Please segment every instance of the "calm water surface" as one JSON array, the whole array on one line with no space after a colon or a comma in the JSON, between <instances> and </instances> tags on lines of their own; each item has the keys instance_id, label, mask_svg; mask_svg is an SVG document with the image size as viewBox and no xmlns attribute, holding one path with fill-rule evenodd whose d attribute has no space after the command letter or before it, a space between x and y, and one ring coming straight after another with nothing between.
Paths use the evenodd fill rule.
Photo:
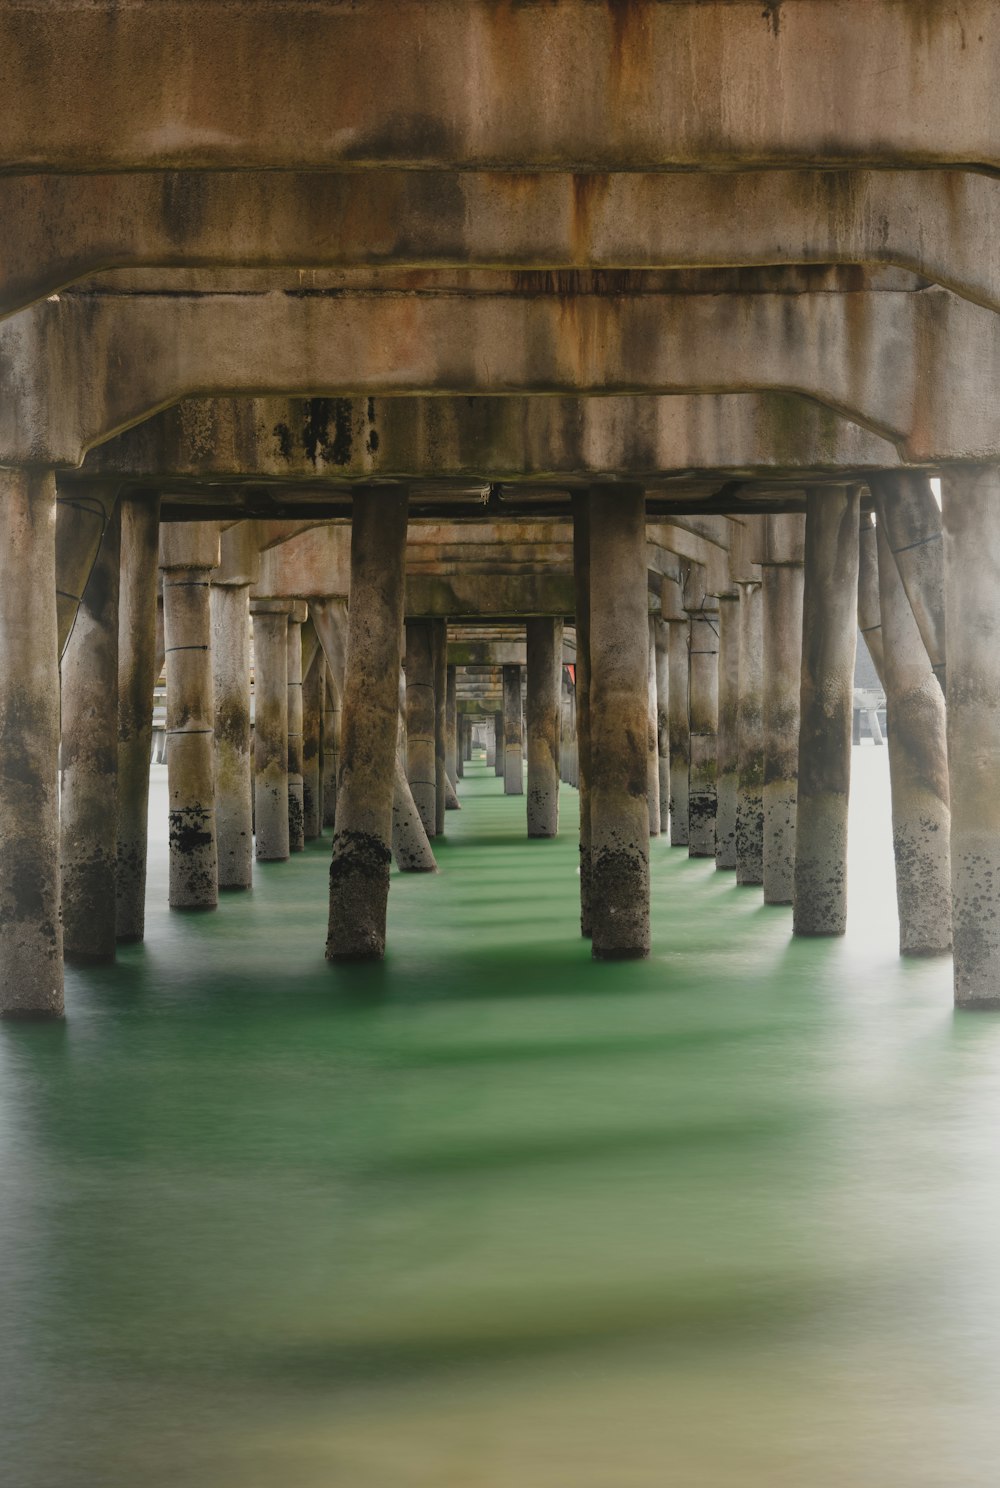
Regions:
<instances>
[{"instance_id":1,"label":"calm water surface","mask_svg":"<svg viewBox=\"0 0 1000 1488\"><path fill-rule=\"evenodd\" d=\"M884 751L854 749L850 934L841 942L791 942L790 915L680 850L654 842L654 952L648 963L596 967L576 932L576 793L563 792L563 835L553 843L524 841L524 801L506 800L481 762L470 770L433 879L394 877L385 967L332 970L323 960L328 837L288 864L259 867L252 895L229 895L215 916L167 912L164 771L155 768L148 938L106 971L68 974L66 1026L0 1029L0 1265L2 1269L0 1480L14 1488L799 1488L991 1488L1000 1480L1000 1018L952 1012L949 962L897 959Z\"/></svg>"}]
</instances>

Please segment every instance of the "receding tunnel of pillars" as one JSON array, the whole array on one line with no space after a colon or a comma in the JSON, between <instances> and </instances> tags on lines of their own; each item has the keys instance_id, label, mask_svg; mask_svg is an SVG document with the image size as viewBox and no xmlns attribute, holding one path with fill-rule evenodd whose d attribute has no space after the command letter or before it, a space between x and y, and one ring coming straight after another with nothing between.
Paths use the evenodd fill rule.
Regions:
<instances>
[{"instance_id":1,"label":"receding tunnel of pillars","mask_svg":"<svg viewBox=\"0 0 1000 1488\"><path fill-rule=\"evenodd\" d=\"M252 523L160 522L156 498L66 502L58 517L77 540L56 551L61 681L60 811L9 817L2 989L5 1013L51 1017L62 1012L60 957L86 963L113 960L116 944L143 938L152 691L165 665L171 907L214 910L221 891L250 888L254 861L281 861L333 828L327 956L337 962L383 956L392 858L402 872L434 872L433 840L444 831L475 739L509 795L525 795L527 837L549 839L559 831L559 779L579 789L581 929L597 958L642 958L650 948L649 842L661 833L792 911L796 935L842 935L847 915L846 851L855 647L860 625L886 693L901 953L924 955L950 950L954 917L956 1000L969 1006L997 1003L1000 941L985 906L995 870L991 799L984 801L968 763L991 737L998 665L990 636L989 486L970 475L947 539L965 577L961 599L943 580L942 524L926 477L883 475L869 485L810 488L803 512L743 518L730 524L727 577L720 587L696 560L651 580L642 489L598 486L572 497L573 614L527 616L479 665L448 660L464 628L439 616L406 616L407 489L360 489L354 497L348 594L304 598L259 593L259 555ZM14 555L4 605L7 633L31 639L45 625L30 520L38 502L4 505ZM16 746L29 765L56 726L55 699L41 694L24 714ZM80 571L80 523L95 529L85 573Z\"/></svg>"}]
</instances>

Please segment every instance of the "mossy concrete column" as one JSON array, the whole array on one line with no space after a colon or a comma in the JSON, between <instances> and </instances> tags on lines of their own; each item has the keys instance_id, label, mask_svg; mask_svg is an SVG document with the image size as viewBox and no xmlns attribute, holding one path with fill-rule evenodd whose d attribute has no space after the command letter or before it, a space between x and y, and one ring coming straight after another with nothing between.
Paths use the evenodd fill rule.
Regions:
<instances>
[{"instance_id":1,"label":"mossy concrete column","mask_svg":"<svg viewBox=\"0 0 1000 1488\"><path fill-rule=\"evenodd\" d=\"M407 734L406 757L408 779L413 797L428 837L437 835L437 805L436 716L434 678L434 621L422 619L406 621L406 714Z\"/></svg>"},{"instance_id":2,"label":"mossy concrete column","mask_svg":"<svg viewBox=\"0 0 1000 1488\"><path fill-rule=\"evenodd\" d=\"M841 935L847 927L847 825L851 762L853 693L857 627L860 495L857 486L814 488L807 491L796 841L792 929L798 935Z\"/></svg>"},{"instance_id":3,"label":"mossy concrete column","mask_svg":"<svg viewBox=\"0 0 1000 1488\"><path fill-rule=\"evenodd\" d=\"M635 487L593 487L589 493L591 553L601 559L590 564L590 755L591 911L593 956L599 959L634 959L649 954L649 817L647 800L648 680L649 644L644 491Z\"/></svg>"},{"instance_id":4,"label":"mossy concrete column","mask_svg":"<svg viewBox=\"0 0 1000 1488\"><path fill-rule=\"evenodd\" d=\"M651 613L648 618L647 729L647 799L650 837L658 836L660 832L660 777L657 690L655 616Z\"/></svg>"},{"instance_id":5,"label":"mossy concrete column","mask_svg":"<svg viewBox=\"0 0 1000 1488\"><path fill-rule=\"evenodd\" d=\"M321 650L317 649L303 678L303 827L306 842L321 836L322 822L322 777L323 769L322 736L325 690L326 662Z\"/></svg>"},{"instance_id":6,"label":"mossy concrete column","mask_svg":"<svg viewBox=\"0 0 1000 1488\"><path fill-rule=\"evenodd\" d=\"M660 615L652 617L655 656L657 748L659 800L659 825L661 834L669 835L670 823L670 760L669 737L669 624Z\"/></svg>"},{"instance_id":7,"label":"mossy concrete column","mask_svg":"<svg viewBox=\"0 0 1000 1488\"><path fill-rule=\"evenodd\" d=\"M591 622L590 563L590 501L588 493L574 493L572 497L574 588L576 646L576 674L577 767L579 804L579 819L581 936L588 939L592 932L592 835L590 787L591 773L590 654Z\"/></svg>"},{"instance_id":8,"label":"mossy concrete column","mask_svg":"<svg viewBox=\"0 0 1000 1488\"><path fill-rule=\"evenodd\" d=\"M62 724L60 790L61 859L64 957L85 965L115 960L118 761L118 606L120 558L120 516L117 506L109 516L61 663L61 702Z\"/></svg>"},{"instance_id":9,"label":"mossy concrete column","mask_svg":"<svg viewBox=\"0 0 1000 1488\"><path fill-rule=\"evenodd\" d=\"M396 767L408 496L405 486L356 490L353 501L350 601L336 830L331 861L329 922L326 955L331 960L372 960L384 957L391 854L394 781Z\"/></svg>"},{"instance_id":10,"label":"mossy concrete column","mask_svg":"<svg viewBox=\"0 0 1000 1488\"><path fill-rule=\"evenodd\" d=\"M951 816L951 865L955 1001L960 1007L1000 1009L1000 914L997 907L1000 882L1000 554L1000 467L970 467L942 471L944 592L947 645L947 737Z\"/></svg>"},{"instance_id":11,"label":"mossy concrete column","mask_svg":"<svg viewBox=\"0 0 1000 1488\"><path fill-rule=\"evenodd\" d=\"M552 838L558 834L559 806L559 760L561 663L563 626L561 621L550 618L530 618L526 623L527 692L526 703L527 744L528 748L527 832L528 838Z\"/></svg>"},{"instance_id":12,"label":"mossy concrete column","mask_svg":"<svg viewBox=\"0 0 1000 1488\"><path fill-rule=\"evenodd\" d=\"M257 861L285 861L290 852L288 772L288 602L274 600L252 600L254 659L254 811Z\"/></svg>"},{"instance_id":13,"label":"mossy concrete column","mask_svg":"<svg viewBox=\"0 0 1000 1488\"><path fill-rule=\"evenodd\" d=\"M210 593L212 572L221 558L217 523L163 523L160 530L160 562L163 578L167 695L167 761L169 804L169 904L176 909L215 909L218 901L218 867L214 775L214 697L212 671Z\"/></svg>"},{"instance_id":14,"label":"mossy concrete column","mask_svg":"<svg viewBox=\"0 0 1000 1488\"><path fill-rule=\"evenodd\" d=\"M121 518L118 655L118 794L116 872L116 937L124 943L141 941L144 935L150 766L152 749L153 694L157 679L156 632L160 497L149 494L121 500Z\"/></svg>"},{"instance_id":15,"label":"mossy concrete column","mask_svg":"<svg viewBox=\"0 0 1000 1488\"><path fill-rule=\"evenodd\" d=\"M717 796L715 857L717 870L735 870L737 865L737 832L739 765L738 711L739 693L739 595L736 589L719 594L718 712L716 792Z\"/></svg>"},{"instance_id":16,"label":"mossy concrete column","mask_svg":"<svg viewBox=\"0 0 1000 1488\"><path fill-rule=\"evenodd\" d=\"M942 532L942 515L931 486L930 477L924 471L885 471L871 474L868 482L877 501L896 566L932 667L941 687L945 690L946 634Z\"/></svg>"},{"instance_id":17,"label":"mossy concrete column","mask_svg":"<svg viewBox=\"0 0 1000 1488\"><path fill-rule=\"evenodd\" d=\"M454 788L460 778L459 763L460 750L459 743L459 722L457 708L457 666L448 664L446 680L446 768L448 777Z\"/></svg>"},{"instance_id":18,"label":"mossy concrete column","mask_svg":"<svg viewBox=\"0 0 1000 1488\"><path fill-rule=\"evenodd\" d=\"M496 715L487 718L485 733L486 737L485 752L485 762L487 766L496 769L497 753L496 745L497 741L497 734Z\"/></svg>"},{"instance_id":19,"label":"mossy concrete column","mask_svg":"<svg viewBox=\"0 0 1000 1488\"><path fill-rule=\"evenodd\" d=\"M503 669L504 734L504 795L522 795L524 790L523 780L524 774L522 692L521 665L505 665Z\"/></svg>"},{"instance_id":20,"label":"mossy concrete column","mask_svg":"<svg viewBox=\"0 0 1000 1488\"><path fill-rule=\"evenodd\" d=\"M58 768L60 715L56 597L56 490L51 472L0 470L0 547L6 566L0 590L0 1016L53 1019L63 1014L62 933L60 911Z\"/></svg>"},{"instance_id":21,"label":"mossy concrete column","mask_svg":"<svg viewBox=\"0 0 1000 1488\"><path fill-rule=\"evenodd\" d=\"M881 505L877 530L879 590L884 660L895 867L901 955L933 955L950 950L952 942L950 848L950 816L945 704L890 549L886 523L881 520Z\"/></svg>"},{"instance_id":22,"label":"mossy concrete column","mask_svg":"<svg viewBox=\"0 0 1000 1488\"><path fill-rule=\"evenodd\" d=\"M445 821L448 802L448 779L447 764L448 742L447 713L447 620L439 619L432 622L434 701L435 781L435 832L440 836L445 832Z\"/></svg>"},{"instance_id":23,"label":"mossy concrete column","mask_svg":"<svg viewBox=\"0 0 1000 1488\"><path fill-rule=\"evenodd\" d=\"M504 774L504 727L502 710L497 710L494 715L494 773L497 778L502 778Z\"/></svg>"},{"instance_id":24,"label":"mossy concrete column","mask_svg":"<svg viewBox=\"0 0 1000 1488\"><path fill-rule=\"evenodd\" d=\"M802 645L804 530L805 517L797 514L766 517L762 576L764 783L763 887L765 904L792 904L794 879Z\"/></svg>"},{"instance_id":25,"label":"mossy concrete column","mask_svg":"<svg viewBox=\"0 0 1000 1488\"><path fill-rule=\"evenodd\" d=\"M289 852L298 852L304 850L303 773L302 626L307 616L307 608L303 601L295 601L290 605L286 638L287 656L286 667L288 723L287 748L288 774L288 818Z\"/></svg>"},{"instance_id":26,"label":"mossy concrete column","mask_svg":"<svg viewBox=\"0 0 1000 1488\"><path fill-rule=\"evenodd\" d=\"M324 828L334 828L336 820L336 802L340 728L340 692L327 666L324 681L323 731L322 748L322 824Z\"/></svg>"},{"instance_id":27,"label":"mossy concrete column","mask_svg":"<svg viewBox=\"0 0 1000 1488\"><path fill-rule=\"evenodd\" d=\"M688 837L689 856L714 858L716 849L718 714L719 692L719 614L717 597L706 593L704 567L695 563L688 568L684 588L684 604L689 623L689 709L690 743Z\"/></svg>"},{"instance_id":28,"label":"mossy concrete column","mask_svg":"<svg viewBox=\"0 0 1000 1488\"><path fill-rule=\"evenodd\" d=\"M690 758L689 679L689 626L682 602L681 584L665 576L661 585L661 615L668 628L668 715L670 782L669 801L670 840L672 846L687 846L689 835L689 780Z\"/></svg>"},{"instance_id":29,"label":"mossy concrete column","mask_svg":"<svg viewBox=\"0 0 1000 1488\"><path fill-rule=\"evenodd\" d=\"M253 777L251 742L250 587L256 581L259 571L258 539L255 524L243 521L225 530L220 537L220 565L213 575L211 598L215 726L214 730L216 823L220 889L246 890L252 886L253 844Z\"/></svg>"}]
</instances>

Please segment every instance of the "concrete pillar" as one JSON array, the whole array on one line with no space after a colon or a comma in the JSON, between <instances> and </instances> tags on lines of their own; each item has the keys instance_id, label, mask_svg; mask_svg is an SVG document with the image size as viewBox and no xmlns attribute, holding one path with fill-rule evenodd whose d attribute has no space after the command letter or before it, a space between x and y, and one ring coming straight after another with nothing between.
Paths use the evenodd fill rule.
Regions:
<instances>
[{"instance_id":1,"label":"concrete pillar","mask_svg":"<svg viewBox=\"0 0 1000 1488\"><path fill-rule=\"evenodd\" d=\"M859 539L858 619L858 627L866 645L879 680L885 687L885 670L884 641L881 622L879 546L875 527L869 513L863 513L860 520Z\"/></svg>"},{"instance_id":2,"label":"concrete pillar","mask_svg":"<svg viewBox=\"0 0 1000 1488\"><path fill-rule=\"evenodd\" d=\"M719 595L718 709L716 790L717 794L715 856L717 870L737 869L737 828L739 765L738 707L739 697L739 593L734 589Z\"/></svg>"},{"instance_id":3,"label":"concrete pillar","mask_svg":"<svg viewBox=\"0 0 1000 1488\"><path fill-rule=\"evenodd\" d=\"M552 838L558 834L559 804L559 711L563 622L548 618L531 618L526 621L527 657L527 684L526 717L528 753L527 831L528 838Z\"/></svg>"},{"instance_id":4,"label":"concrete pillar","mask_svg":"<svg viewBox=\"0 0 1000 1488\"><path fill-rule=\"evenodd\" d=\"M716 785L719 672L718 658L719 638L719 616L717 598L706 593L704 568L699 564L691 564L686 577L684 599L689 622L689 711L690 741L688 843L690 857L715 857L717 793Z\"/></svg>"},{"instance_id":5,"label":"concrete pillar","mask_svg":"<svg viewBox=\"0 0 1000 1488\"><path fill-rule=\"evenodd\" d=\"M463 732L461 756L464 762L471 762L472 756L473 734L472 723L471 719L465 718L463 726Z\"/></svg>"},{"instance_id":6,"label":"concrete pillar","mask_svg":"<svg viewBox=\"0 0 1000 1488\"><path fill-rule=\"evenodd\" d=\"M448 737L447 714L447 620L440 619L433 621L434 710L435 762L435 827L437 836L444 834L448 795L447 752Z\"/></svg>"},{"instance_id":7,"label":"concrete pillar","mask_svg":"<svg viewBox=\"0 0 1000 1488\"><path fill-rule=\"evenodd\" d=\"M846 930L847 898L847 815L849 798L854 669L856 652L860 497L857 486L808 489L806 516L803 625L793 928L798 935L840 935Z\"/></svg>"},{"instance_id":8,"label":"concrete pillar","mask_svg":"<svg viewBox=\"0 0 1000 1488\"><path fill-rule=\"evenodd\" d=\"M572 497L575 624L577 646L576 655L577 753L579 809L581 936L589 938L592 932L592 832L590 795L591 763L590 676L590 618L591 604L590 581L590 499L588 493L575 493Z\"/></svg>"},{"instance_id":9,"label":"concrete pillar","mask_svg":"<svg viewBox=\"0 0 1000 1488\"><path fill-rule=\"evenodd\" d=\"M649 905L649 818L646 798L648 711L648 620L644 491L637 487L592 488L589 494L591 552L601 558L590 565L590 773L592 949L598 959L628 959L648 956L650 944Z\"/></svg>"},{"instance_id":10,"label":"concrete pillar","mask_svg":"<svg viewBox=\"0 0 1000 1488\"><path fill-rule=\"evenodd\" d=\"M60 791L61 862L64 958L83 964L114 961L116 937L117 770L118 742L118 605L120 558L120 516L116 507L109 516L62 660L61 677L62 729Z\"/></svg>"},{"instance_id":11,"label":"concrete pillar","mask_svg":"<svg viewBox=\"0 0 1000 1488\"><path fill-rule=\"evenodd\" d=\"M170 834L169 903L172 908L214 909L218 902L218 870L214 778L214 701L212 671L210 595L212 569L219 565L219 534L216 522L163 524L160 530L160 566L163 572L164 617L167 684L167 756Z\"/></svg>"},{"instance_id":12,"label":"concrete pillar","mask_svg":"<svg viewBox=\"0 0 1000 1488\"><path fill-rule=\"evenodd\" d=\"M459 724L457 708L457 666L448 664L446 680L446 764L447 774L454 788L459 778Z\"/></svg>"},{"instance_id":13,"label":"concrete pillar","mask_svg":"<svg viewBox=\"0 0 1000 1488\"><path fill-rule=\"evenodd\" d=\"M689 846L689 780L690 758L689 669L689 626L681 602L679 584L665 577L661 588L663 617L669 628L668 644L669 686L668 706L670 777L669 812L671 846Z\"/></svg>"},{"instance_id":14,"label":"concrete pillar","mask_svg":"<svg viewBox=\"0 0 1000 1488\"><path fill-rule=\"evenodd\" d=\"M58 784L59 690L55 544L56 518L55 481L50 471L0 470L0 548L6 565L0 589L0 1014L6 1017L55 1018L63 1013L62 933L60 911Z\"/></svg>"},{"instance_id":15,"label":"concrete pillar","mask_svg":"<svg viewBox=\"0 0 1000 1488\"><path fill-rule=\"evenodd\" d=\"M770 904L792 904L794 880L802 646L804 515L791 514L766 517L762 574L764 780L763 794L764 812L763 869L764 902Z\"/></svg>"},{"instance_id":16,"label":"concrete pillar","mask_svg":"<svg viewBox=\"0 0 1000 1488\"><path fill-rule=\"evenodd\" d=\"M487 720L486 731L486 767L493 767L496 771L497 757L497 750L496 746L497 736L496 720Z\"/></svg>"},{"instance_id":17,"label":"concrete pillar","mask_svg":"<svg viewBox=\"0 0 1000 1488\"><path fill-rule=\"evenodd\" d=\"M436 718L434 687L434 621L419 619L406 621L406 673L407 773L411 791L425 829L429 837L437 835L437 807Z\"/></svg>"},{"instance_id":18,"label":"concrete pillar","mask_svg":"<svg viewBox=\"0 0 1000 1488\"><path fill-rule=\"evenodd\" d=\"M739 688L737 726L738 736L738 779L736 845L737 884L758 885L763 882L764 805L763 800L764 765L763 688L764 655L762 582L758 579L739 583Z\"/></svg>"},{"instance_id":19,"label":"concrete pillar","mask_svg":"<svg viewBox=\"0 0 1000 1488\"><path fill-rule=\"evenodd\" d=\"M884 513L887 535L901 581L934 672L943 690L945 686L946 637L942 535L942 517L933 493L928 475L921 471L885 471L871 474L869 484Z\"/></svg>"},{"instance_id":20,"label":"concrete pillar","mask_svg":"<svg viewBox=\"0 0 1000 1488\"><path fill-rule=\"evenodd\" d=\"M670 686L669 643L670 625L660 615L653 618L655 659L658 777L659 795L659 824L661 834L668 835L670 828L670 756L669 733L669 704Z\"/></svg>"},{"instance_id":21,"label":"concrete pillar","mask_svg":"<svg viewBox=\"0 0 1000 1488\"><path fill-rule=\"evenodd\" d=\"M466 745L468 737L467 723L465 717L457 714L457 698L456 701L456 780L464 780L464 765L466 757Z\"/></svg>"},{"instance_id":22,"label":"concrete pillar","mask_svg":"<svg viewBox=\"0 0 1000 1488\"><path fill-rule=\"evenodd\" d=\"M322 818L323 828L334 828L336 820L336 804L340 727L340 694L328 666L325 673L323 720Z\"/></svg>"},{"instance_id":23,"label":"concrete pillar","mask_svg":"<svg viewBox=\"0 0 1000 1488\"><path fill-rule=\"evenodd\" d=\"M303 826L305 841L315 840L321 836L322 822L322 731L325 696L326 662L321 650L317 650L303 680Z\"/></svg>"},{"instance_id":24,"label":"concrete pillar","mask_svg":"<svg viewBox=\"0 0 1000 1488\"><path fill-rule=\"evenodd\" d=\"M120 482L114 481L88 481L84 483L59 477L56 483L57 506L55 543L56 561L56 601L59 656L63 655L73 627L84 590L100 549L106 525L116 507Z\"/></svg>"},{"instance_id":25,"label":"concrete pillar","mask_svg":"<svg viewBox=\"0 0 1000 1488\"><path fill-rule=\"evenodd\" d=\"M647 621L648 635L647 704L647 799L650 837L658 836L660 832L660 778L657 692L655 615L650 614Z\"/></svg>"},{"instance_id":26,"label":"concrete pillar","mask_svg":"<svg viewBox=\"0 0 1000 1488\"><path fill-rule=\"evenodd\" d=\"M308 610L303 602L297 601L290 604L286 636L286 682L288 695L287 716L288 727L287 742L288 833L290 853L304 850L303 775L302 627Z\"/></svg>"},{"instance_id":27,"label":"concrete pillar","mask_svg":"<svg viewBox=\"0 0 1000 1488\"><path fill-rule=\"evenodd\" d=\"M254 646L254 812L256 839L257 861L285 861L290 853L288 774L288 603L274 600L252 600Z\"/></svg>"},{"instance_id":28,"label":"concrete pillar","mask_svg":"<svg viewBox=\"0 0 1000 1488\"><path fill-rule=\"evenodd\" d=\"M502 778L504 774L504 736L503 713L500 709L494 715L494 769L496 778Z\"/></svg>"},{"instance_id":29,"label":"concrete pillar","mask_svg":"<svg viewBox=\"0 0 1000 1488\"><path fill-rule=\"evenodd\" d=\"M153 694L158 675L156 644L160 497L145 494L121 501L121 550L118 653L118 819L116 865L116 935L124 943L141 941L144 935L150 764L152 748Z\"/></svg>"},{"instance_id":30,"label":"concrete pillar","mask_svg":"<svg viewBox=\"0 0 1000 1488\"><path fill-rule=\"evenodd\" d=\"M1000 468L971 466L943 471L944 593L947 642L947 737L951 814L951 865L955 1001L960 1007L1000 1009L1000 920L996 908L1000 869L1000 649L997 632L997 597L1000 592Z\"/></svg>"},{"instance_id":31,"label":"concrete pillar","mask_svg":"<svg viewBox=\"0 0 1000 1488\"><path fill-rule=\"evenodd\" d=\"M253 773L251 751L250 585L257 581L259 558L254 523L238 523L221 534L219 567L214 576L211 595L215 725L215 795L220 889L246 890L252 886L253 840Z\"/></svg>"},{"instance_id":32,"label":"concrete pillar","mask_svg":"<svg viewBox=\"0 0 1000 1488\"><path fill-rule=\"evenodd\" d=\"M503 665L504 732L504 795L523 795L523 754L522 691L521 669L520 665Z\"/></svg>"},{"instance_id":33,"label":"concrete pillar","mask_svg":"<svg viewBox=\"0 0 1000 1488\"><path fill-rule=\"evenodd\" d=\"M408 494L405 487L384 486L355 492L353 504L349 625L341 739L341 767L330 879L330 912L326 956L333 960L381 959L384 955L391 855L392 813L396 764Z\"/></svg>"},{"instance_id":34,"label":"concrete pillar","mask_svg":"<svg viewBox=\"0 0 1000 1488\"><path fill-rule=\"evenodd\" d=\"M879 590L884 662L896 882L901 955L934 955L951 949L950 819L945 704L896 566L880 510L877 531Z\"/></svg>"}]
</instances>

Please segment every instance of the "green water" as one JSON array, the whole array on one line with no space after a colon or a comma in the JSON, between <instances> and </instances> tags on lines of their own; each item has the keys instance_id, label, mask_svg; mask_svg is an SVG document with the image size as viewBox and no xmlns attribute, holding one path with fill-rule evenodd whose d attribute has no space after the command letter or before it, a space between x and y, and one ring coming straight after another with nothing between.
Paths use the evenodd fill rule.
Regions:
<instances>
[{"instance_id":1,"label":"green water","mask_svg":"<svg viewBox=\"0 0 1000 1488\"><path fill-rule=\"evenodd\" d=\"M332 970L323 959L328 838L288 864L259 868L253 895L229 896L216 916L170 916L166 904L163 771L155 771L148 939L107 971L69 974L67 1025L0 1030L1 1481L16 1488L769 1488L967 1488L1000 1480L1000 1159L1000 1020L951 1012L949 962L900 963L895 952L883 752L855 749L851 932L843 942L790 942L790 914L662 843L653 843L654 953L648 964L594 966L576 933L575 792L563 793L563 836L549 844L523 840L523 800L505 800L482 763L471 767L434 879L394 877L385 967Z\"/></svg>"}]
</instances>

